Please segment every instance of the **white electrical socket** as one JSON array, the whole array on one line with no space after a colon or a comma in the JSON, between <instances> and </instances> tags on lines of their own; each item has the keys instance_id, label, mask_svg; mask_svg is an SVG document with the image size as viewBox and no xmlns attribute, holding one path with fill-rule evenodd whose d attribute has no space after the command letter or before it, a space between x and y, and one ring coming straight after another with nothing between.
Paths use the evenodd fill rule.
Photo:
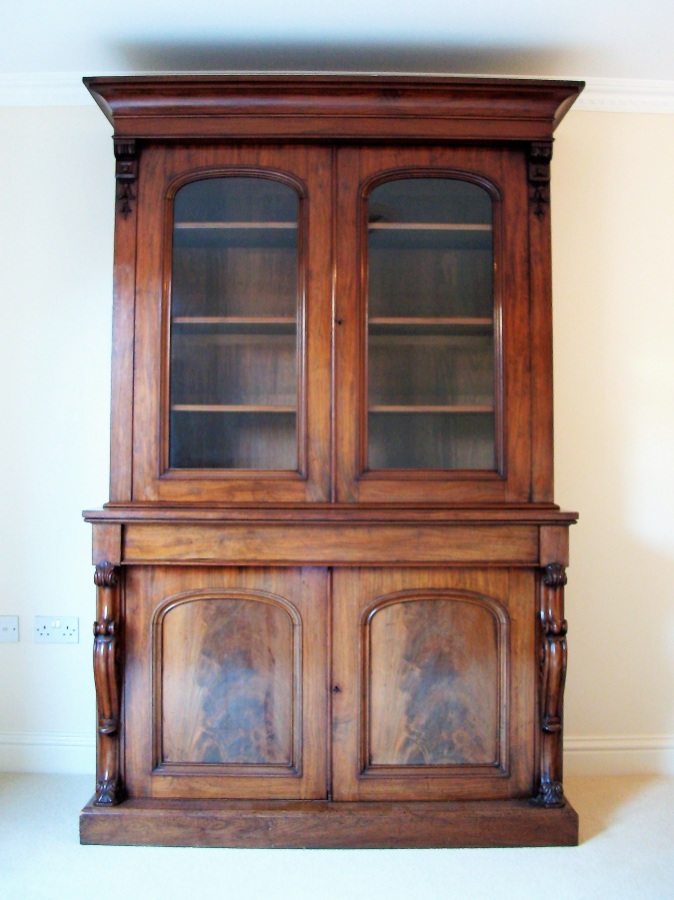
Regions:
<instances>
[{"instance_id":1,"label":"white electrical socket","mask_svg":"<svg viewBox=\"0 0 674 900\"><path fill-rule=\"evenodd\" d=\"M35 642L44 643L78 643L79 639L79 621L77 617L59 616L35 616Z\"/></svg>"},{"instance_id":2,"label":"white electrical socket","mask_svg":"<svg viewBox=\"0 0 674 900\"><path fill-rule=\"evenodd\" d=\"M0 642L19 642L19 617L10 615L0 615Z\"/></svg>"}]
</instances>

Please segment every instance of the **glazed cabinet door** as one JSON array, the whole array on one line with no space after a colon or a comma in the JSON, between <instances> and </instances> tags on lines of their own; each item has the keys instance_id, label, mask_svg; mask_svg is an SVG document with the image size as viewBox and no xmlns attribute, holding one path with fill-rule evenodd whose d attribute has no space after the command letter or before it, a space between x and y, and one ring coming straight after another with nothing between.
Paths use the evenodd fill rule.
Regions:
<instances>
[{"instance_id":1,"label":"glazed cabinet door","mask_svg":"<svg viewBox=\"0 0 674 900\"><path fill-rule=\"evenodd\" d=\"M491 799L531 796L533 792L535 684L535 577L532 571L509 569L393 569L336 569L333 577L333 797L337 800L436 800Z\"/></svg>"},{"instance_id":2,"label":"glazed cabinet door","mask_svg":"<svg viewBox=\"0 0 674 900\"><path fill-rule=\"evenodd\" d=\"M141 153L138 206L138 243L135 330L133 456L133 499L139 501L318 501L329 497L331 249L331 151L317 147L223 146L205 147L151 145Z\"/></svg>"},{"instance_id":3,"label":"glazed cabinet door","mask_svg":"<svg viewBox=\"0 0 674 900\"><path fill-rule=\"evenodd\" d=\"M530 422L528 236L528 201L522 152L495 148L395 148L363 147L338 150L336 387L337 497L344 502L514 502L530 499Z\"/></svg>"},{"instance_id":4,"label":"glazed cabinet door","mask_svg":"<svg viewBox=\"0 0 674 900\"><path fill-rule=\"evenodd\" d=\"M246 569L130 567L126 581L125 626L126 657L130 662L125 677L124 710L124 778L131 797L201 798L326 798L328 666L327 577L326 569Z\"/></svg>"}]
</instances>

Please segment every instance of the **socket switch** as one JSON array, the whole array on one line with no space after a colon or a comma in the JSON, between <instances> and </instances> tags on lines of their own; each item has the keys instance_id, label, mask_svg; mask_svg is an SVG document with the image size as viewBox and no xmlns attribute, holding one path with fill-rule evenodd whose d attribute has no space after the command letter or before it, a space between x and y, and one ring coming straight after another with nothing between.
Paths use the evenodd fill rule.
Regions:
<instances>
[{"instance_id":1,"label":"socket switch","mask_svg":"<svg viewBox=\"0 0 674 900\"><path fill-rule=\"evenodd\" d=\"M19 617L11 615L0 615L0 642L19 642Z\"/></svg>"},{"instance_id":2,"label":"socket switch","mask_svg":"<svg viewBox=\"0 0 674 900\"><path fill-rule=\"evenodd\" d=\"M79 621L77 617L59 616L35 616L35 642L42 643L78 643L79 639Z\"/></svg>"}]
</instances>

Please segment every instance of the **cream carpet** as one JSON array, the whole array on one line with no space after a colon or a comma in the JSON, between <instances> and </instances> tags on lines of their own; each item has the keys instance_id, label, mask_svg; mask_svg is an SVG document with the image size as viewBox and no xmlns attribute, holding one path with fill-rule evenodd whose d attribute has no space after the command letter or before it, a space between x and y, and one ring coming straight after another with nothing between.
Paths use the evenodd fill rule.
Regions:
<instances>
[{"instance_id":1,"label":"cream carpet","mask_svg":"<svg viewBox=\"0 0 674 900\"><path fill-rule=\"evenodd\" d=\"M567 794L580 815L581 845L577 848L486 850L390 850L332 851L83 847L78 844L78 813L94 789L90 776L19 775L0 775L0 899L21 900L63 898L67 900L157 900L225 898L231 900L361 900L511 898L614 900L621 898L674 898L674 779L650 777L567 778Z\"/></svg>"}]
</instances>

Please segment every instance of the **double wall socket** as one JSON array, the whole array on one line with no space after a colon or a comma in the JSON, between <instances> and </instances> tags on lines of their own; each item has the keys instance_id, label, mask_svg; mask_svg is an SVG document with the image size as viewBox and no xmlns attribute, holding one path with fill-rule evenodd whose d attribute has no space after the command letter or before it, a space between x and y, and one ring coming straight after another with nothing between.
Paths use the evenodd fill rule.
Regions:
<instances>
[{"instance_id":1,"label":"double wall socket","mask_svg":"<svg viewBox=\"0 0 674 900\"><path fill-rule=\"evenodd\" d=\"M35 616L35 642L44 643L78 643L79 639L79 621L77 617L55 616Z\"/></svg>"}]
</instances>

